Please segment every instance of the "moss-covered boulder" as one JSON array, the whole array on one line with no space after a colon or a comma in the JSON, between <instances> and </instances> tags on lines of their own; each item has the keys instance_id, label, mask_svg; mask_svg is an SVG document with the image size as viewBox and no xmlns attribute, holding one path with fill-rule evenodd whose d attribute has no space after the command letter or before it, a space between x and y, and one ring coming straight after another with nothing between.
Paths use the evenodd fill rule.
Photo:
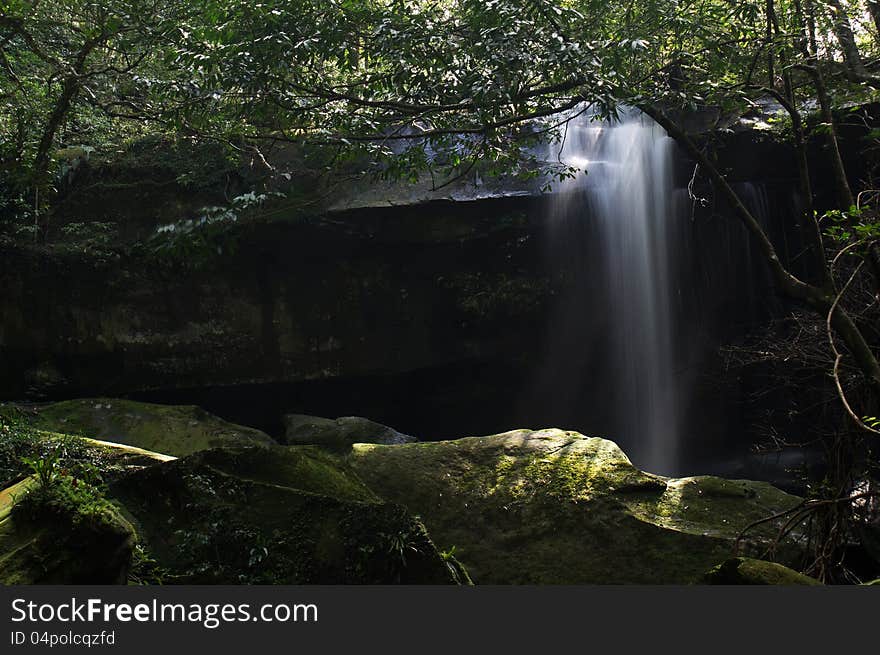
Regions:
<instances>
[{"instance_id":1,"label":"moss-covered boulder","mask_svg":"<svg viewBox=\"0 0 880 655\"><path fill-rule=\"evenodd\" d=\"M743 557L736 557L728 560L710 570L703 579L707 584L718 585L789 585L822 586L819 581L780 564L763 560Z\"/></svg>"},{"instance_id":2,"label":"moss-covered boulder","mask_svg":"<svg viewBox=\"0 0 880 655\"><path fill-rule=\"evenodd\" d=\"M135 539L132 527L116 508L88 489L69 480L42 487L31 477L0 493L0 584L121 584L127 580Z\"/></svg>"},{"instance_id":3,"label":"moss-covered boulder","mask_svg":"<svg viewBox=\"0 0 880 655\"><path fill-rule=\"evenodd\" d=\"M148 571L135 570L137 578L167 583L389 584L394 583L442 584L467 581L455 561L438 553L423 525L400 505L383 502L334 456L318 448L232 448L201 452L182 459L137 471L111 484L110 495L125 508L137 529Z\"/></svg>"},{"instance_id":4,"label":"moss-covered boulder","mask_svg":"<svg viewBox=\"0 0 880 655\"><path fill-rule=\"evenodd\" d=\"M372 443L390 445L415 442L416 438L399 432L389 427L361 417L342 417L335 419L296 414L289 414L284 417L286 432L286 442L292 445L311 444L324 446L333 449L347 449L355 443Z\"/></svg>"},{"instance_id":5,"label":"moss-covered boulder","mask_svg":"<svg viewBox=\"0 0 880 655\"><path fill-rule=\"evenodd\" d=\"M180 457L211 448L242 445L269 445L275 443L268 435L256 429L227 422L196 406L177 406L153 404L120 399L89 398L28 407L32 426L55 432L81 435L107 441L134 446L159 453Z\"/></svg>"},{"instance_id":6,"label":"moss-covered boulder","mask_svg":"<svg viewBox=\"0 0 880 655\"><path fill-rule=\"evenodd\" d=\"M126 559L107 555L108 561L124 563L99 571L89 557L76 564L71 556L93 542L93 552L131 554L131 534L136 534L132 580L140 582L183 583L444 583L469 581L456 556L481 584L699 583L713 566L736 555L759 556L776 535L780 524L761 520L796 506L801 500L764 483L705 477L670 479L637 470L613 442L558 430L520 430L492 436L441 442L347 445L339 450L322 446L241 446L208 414L111 400L66 402L38 409L31 421L44 426L73 426L86 434L148 447L161 438L179 453L184 443L203 447L179 459L123 446L80 439L82 448L52 433L33 430L29 438L56 440L65 453L64 468L74 470L79 458L100 471L114 509L99 512L125 528L71 542L48 521L0 523L0 561L18 576L6 580L87 581L117 579ZM781 564L796 564L802 552L800 526L776 548ZM102 417L118 404L125 409L117 427L83 429L83 415ZM158 432L139 431L140 410L157 415ZM212 438L219 438L224 447L204 450ZM739 564L735 568L741 577L755 567ZM39 561L47 561L42 577L34 572ZM23 444L42 453L39 442Z\"/></svg>"},{"instance_id":7,"label":"moss-covered boulder","mask_svg":"<svg viewBox=\"0 0 880 655\"><path fill-rule=\"evenodd\" d=\"M639 471L613 442L558 430L518 430L494 436L392 446L357 444L345 460L371 490L386 500L402 504L421 517L434 539L445 548L452 547L478 584L696 583L711 566L731 556L738 533L754 522L794 506L801 500L764 483L704 477L669 479ZM751 529L739 545L747 554L766 544L779 527L771 521ZM780 546L781 559L797 557L801 550L792 537Z\"/></svg>"}]
</instances>

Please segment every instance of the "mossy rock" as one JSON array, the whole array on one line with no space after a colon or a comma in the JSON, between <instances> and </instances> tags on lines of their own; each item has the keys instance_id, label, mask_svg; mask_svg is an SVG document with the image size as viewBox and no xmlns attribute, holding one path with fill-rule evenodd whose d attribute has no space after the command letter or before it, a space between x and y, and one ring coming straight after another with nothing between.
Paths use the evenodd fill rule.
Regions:
<instances>
[{"instance_id":1,"label":"mossy rock","mask_svg":"<svg viewBox=\"0 0 880 655\"><path fill-rule=\"evenodd\" d=\"M389 427L361 417L342 417L334 419L295 414L284 415L286 431L286 443L293 445L311 444L324 446L336 450L346 450L355 443L372 443L390 445L415 442L416 438L399 432Z\"/></svg>"},{"instance_id":2,"label":"mossy rock","mask_svg":"<svg viewBox=\"0 0 880 655\"><path fill-rule=\"evenodd\" d=\"M108 478L110 498L122 509L119 525L133 525L139 541L136 580L165 583L469 583L459 559L479 583L583 584L588 583L703 583L705 572L735 552L753 556L763 552L776 535L780 524L760 520L796 506L801 500L764 483L706 477L670 479L637 470L613 442L558 430L519 430L489 437L395 445L357 444L337 453L319 446L235 446L199 451L177 460L104 444L91 444L106 454L89 458L114 469ZM0 524L0 557L21 580L38 579L32 562L46 560L47 581L110 579L110 573L70 560L72 549L49 525L15 526ZM794 564L802 554L800 527L776 549L783 564ZM59 418L88 402L100 417L120 401L103 400L53 404ZM186 425L193 437L209 433L215 417L189 413ZM136 429L141 403L127 406L126 421ZM98 435L120 442L120 432ZM39 553L20 561L20 553Z\"/></svg>"},{"instance_id":3,"label":"mossy rock","mask_svg":"<svg viewBox=\"0 0 880 655\"><path fill-rule=\"evenodd\" d=\"M739 532L756 521L797 505L801 500L764 483L704 477L669 479L637 470L614 442L559 430L519 430L493 436L391 446L357 444L345 460L374 492L387 501L399 503L421 517L434 539L444 547L453 547L477 584L601 584L605 583L682 584L699 582L709 568L732 554ZM771 522L752 528L738 546L746 553L757 552L775 536L779 524ZM797 533L779 545L780 558L794 560L802 554Z\"/></svg>"},{"instance_id":4,"label":"mossy rock","mask_svg":"<svg viewBox=\"0 0 880 655\"><path fill-rule=\"evenodd\" d=\"M449 584L462 581L454 562L447 562L435 547L422 524L398 504L383 502L350 470L331 455L315 447L214 449L135 472L111 484L110 493L131 517L154 571L162 571L155 581L164 583L259 584Z\"/></svg>"},{"instance_id":5,"label":"mossy rock","mask_svg":"<svg viewBox=\"0 0 880 655\"><path fill-rule=\"evenodd\" d=\"M718 585L789 585L822 586L819 581L780 564L763 560L741 557L737 557L728 560L710 570L705 576L704 580L707 584Z\"/></svg>"},{"instance_id":6,"label":"mossy rock","mask_svg":"<svg viewBox=\"0 0 880 655\"><path fill-rule=\"evenodd\" d=\"M267 435L259 430L227 422L196 406L177 406L153 404L120 399L95 398L72 400L30 407L31 425L41 429L83 436L132 446L163 454L180 457L211 448L242 445L270 445L275 442Z\"/></svg>"},{"instance_id":7,"label":"mossy rock","mask_svg":"<svg viewBox=\"0 0 880 655\"><path fill-rule=\"evenodd\" d=\"M122 584L127 579L135 540L133 528L117 509L108 503L102 503L99 512L80 512L68 506L47 505L32 514L13 511L14 504L22 502L23 496L43 493L33 480L29 478L0 493L0 584L9 585L44 584Z\"/></svg>"},{"instance_id":8,"label":"mossy rock","mask_svg":"<svg viewBox=\"0 0 880 655\"><path fill-rule=\"evenodd\" d=\"M29 424L28 419L33 414L18 411L11 405L0 405L0 488L9 486L31 475L33 471L30 462L38 462L47 458L57 460L56 465L71 475L91 479L97 478L108 480L118 473L134 467L148 466L175 458L131 446L35 428Z\"/></svg>"}]
</instances>

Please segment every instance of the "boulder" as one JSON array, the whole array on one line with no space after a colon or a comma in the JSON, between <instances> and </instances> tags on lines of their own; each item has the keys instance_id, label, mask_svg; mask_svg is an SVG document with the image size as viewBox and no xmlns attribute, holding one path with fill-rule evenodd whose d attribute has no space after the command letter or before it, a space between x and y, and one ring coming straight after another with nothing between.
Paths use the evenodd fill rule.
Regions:
<instances>
[{"instance_id":1,"label":"boulder","mask_svg":"<svg viewBox=\"0 0 880 655\"><path fill-rule=\"evenodd\" d=\"M202 450L224 446L247 445L269 445L275 443L268 435L256 429L227 422L196 406L176 406L145 403L122 399L88 398L27 407L32 413L31 423L34 427L54 432L74 434L137 447L163 454L180 457Z\"/></svg>"},{"instance_id":2,"label":"boulder","mask_svg":"<svg viewBox=\"0 0 880 655\"><path fill-rule=\"evenodd\" d=\"M7 580L38 580L20 553L32 552L51 564L46 581L118 579L132 550L130 535L136 534L132 580L150 583L281 583L285 584L468 583L468 570L478 584L681 584L706 582L705 572L736 554L757 558L779 531L780 521L761 521L798 505L802 501L765 483L709 477L667 478L638 470L614 442L560 430L518 430L486 437L389 445L351 442L383 434L377 427L353 437L325 418L329 443L340 446L243 446L228 435L222 448L197 450L179 459L93 441L88 460L107 470L108 495L123 528L108 531L117 541L94 538L94 550L116 566L96 570L92 556L75 561L85 541L72 544L49 523L0 523L0 555ZM51 406L54 425L86 424L75 412L66 422L59 408L79 409L89 418L126 406L122 429L100 435L148 447L156 433L135 428L142 406L174 429L158 436L181 453L181 432L205 448L219 421L207 414L187 414L186 431L153 407L114 401L79 401ZM804 553L802 525L777 546L778 562L794 566ZM734 568L744 577L757 565L740 563ZM34 420L48 420L43 407ZM764 576L780 572L773 565ZM163 408L175 415L181 408Z\"/></svg>"},{"instance_id":3,"label":"boulder","mask_svg":"<svg viewBox=\"0 0 880 655\"><path fill-rule=\"evenodd\" d=\"M387 501L402 504L423 520L435 541L454 550L477 584L682 584L698 582L709 568L732 554L739 532L754 522L797 505L801 500L766 483L703 477L669 479L637 470L613 441L553 429L540 431L520 430L487 437L391 446L357 444L345 460L371 490ZM757 524L738 545L745 553L756 552L777 534L777 522ZM781 561L792 561L802 553L797 531L779 546Z\"/></svg>"},{"instance_id":4,"label":"boulder","mask_svg":"<svg viewBox=\"0 0 880 655\"><path fill-rule=\"evenodd\" d=\"M705 576L705 583L715 585L791 585L822 586L819 581L778 563L743 557L737 557L728 560L710 570Z\"/></svg>"},{"instance_id":5,"label":"boulder","mask_svg":"<svg viewBox=\"0 0 880 655\"><path fill-rule=\"evenodd\" d=\"M351 471L330 454L317 448L251 447L204 451L178 460L139 470L112 483L110 495L127 510L136 526L143 551L149 554L148 581L161 583L228 584L450 584L467 581L467 576L451 556L441 556L421 522L400 505L381 501ZM136 569L134 575L143 581L145 571Z\"/></svg>"},{"instance_id":6,"label":"boulder","mask_svg":"<svg viewBox=\"0 0 880 655\"><path fill-rule=\"evenodd\" d=\"M415 442L417 438L398 432L391 428L362 417L343 417L332 419L296 414L289 414L284 417L286 429L286 442L291 445L306 444L322 445L334 449L346 449L354 443L368 443L392 445Z\"/></svg>"},{"instance_id":7,"label":"boulder","mask_svg":"<svg viewBox=\"0 0 880 655\"><path fill-rule=\"evenodd\" d=\"M54 493L40 488L32 478L28 478L0 493L0 585L44 584L122 584L126 582L135 543L133 528L117 509L106 503L85 508L50 496ZM48 496L33 503L20 503L26 496Z\"/></svg>"}]
</instances>

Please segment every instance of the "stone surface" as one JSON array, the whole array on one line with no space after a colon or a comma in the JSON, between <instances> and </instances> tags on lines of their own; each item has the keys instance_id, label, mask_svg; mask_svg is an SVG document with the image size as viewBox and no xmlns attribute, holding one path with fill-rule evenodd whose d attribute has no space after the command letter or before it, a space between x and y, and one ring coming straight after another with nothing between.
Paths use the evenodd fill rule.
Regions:
<instances>
[{"instance_id":1,"label":"stone surface","mask_svg":"<svg viewBox=\"0 0 880 655\"><path fill-rule=\"evenodd\" d=\"M286 432L286 443L290 445L315 444L330 447L335 449L346 448L355 443L371 443L389 445L416 442L416 438L399 432L389 427L361 417L343 417L332 419L296 414L291 414L284 417Z\"/></svg>"},{"instance_id":2,"label":"stone surface","mask_svg":"<svg viewBox=\"0 0 880 655\"><path fill-rule=\"evenodd\" d=\"M612 441L549 428L541 431L519 430L486 437L389 445L359 443L339 450L315 446L243 446L236 444L196 452L180 459L153 456L133 448L154 438L149 432L130 432L128 447L92 443L108 455L89 460L110 465L109 495L139 539L132 579L154 583L468 583L470 573L477 584L683 584L704 582L706 571L730 558L736 545L744 556L759 555L780 528L774 522L756 524L739 539L742 530L769 516L797 505L801 500L765 483L707 477L671 479L639 471ZM793 565L803 553L798 529L777 548L780 562ZM0 557L11 557L27 537L5 532ZM165 436L169 443L179 443L172 431ZM213 417L193 418L210 426Z\"/></svg>"},{"instance_id":3,"label":"stone surface","mask_svg":"<svg viewBox=\"0 0 880 655\"><path fill-rule=\"evenodd\" d=\"M330 454L309 447L216 449L138 471L111 484L111 495L132 517L142 545L153 561L154 582L170 583L357 584L450 584L466 581L466 575L451 558L441 556L420 522L399 505L383 502Z\"/></svg>"},{"instance_id":4,"label":"stone surface","mask_svg":"<svg viewBox=\"0 0 880 655\"><path fill-rule=\"evenodd\" d=\"M730 559L715 567L706 574L705 583L716 585L792 585L821 586L820 582L810 577L777 563L756 559L739 557Z\"/></svg>"},{"instance_id":5,"label":"stone surface","mask_svg":"<svg viewBox=\"0 0 880 655\"><path fill-rule=\"evenodd\" d=\"M47 405L31 406L33 426L44 430L78 435L136 447L172 456L184 456L197 451L224 446L245 445L269 445L275 443L269 436L255 429L227 422L195 406L176 406L142 403L123 399L91 398L66 401Z\"/></svg>"},{"instance_id":6,"label":"stone surface","mask_svg":"<svg viewBox=\"0 0 880 655\"><path fill-rule=\"evenodd\" d=\"M58 398L92 395L120 395L143 391L390 375L522 353L528 337L538 338L551 281L540 265L540 213L527 218L528 200L514 199L363 210L234 227L223 237L222 256L212 249L203 265L192 268L168 255L158 256L143 247L122 253L69 252L63 244L54 249L0 244L0 364L7 373L0 382L0 398ZM509 320L518 320L517 331L499 329Z\"/></svg>"},{"instance_id":7,"label":"stone surface","mask_svg":"<svg viewBox=\"0 0 880 655\"><path fill-rule=\"evenodd\" d=\"M13 511L13 506L29 493L34 493L37 486L33 479L29 478L0 493L0 585L52 584L123 584L127 579L135 537L131 525L119 512L109 506L103 509L100 515L76 516L76 511L65 508L36 516L21 516Z\"/></svg>"},{"instance_id":8,"label":"stone surface","mask_svg":"<svg viewBox=\"0 0 880 655\"><path fill-rule=\"evenodd\" d=\"M800 500L761 482L733 481L710 477L668 479L638 471L613 442L558 430L518 431L487 437L394 446L356 445L347 461L365 483L382 498L402 504L420 516L438 544L454 550L477 584L601 584L606 583L677 584L698 582L708 569L731 554L738 532L755 521L796 505ZM749 532L741 546L749 552L770 538L778 527L771 523ZM800 547L788 540L779 549L782 559L800 554Z\"/></svg>"}]
</instances>

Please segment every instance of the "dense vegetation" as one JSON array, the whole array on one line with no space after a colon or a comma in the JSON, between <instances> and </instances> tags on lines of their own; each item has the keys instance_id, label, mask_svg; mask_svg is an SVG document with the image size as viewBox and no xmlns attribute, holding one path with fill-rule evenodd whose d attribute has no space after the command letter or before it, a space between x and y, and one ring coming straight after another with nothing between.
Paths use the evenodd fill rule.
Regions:
<instances>
[{"instance_id":1,"label":"dense vegetation","mask_svg":"<svg viewBox=\"0 0 880 655\"><path fill-rule=\"evenodd\" d=\"M250 162L258 194L297 174L272 156L278 147L292 144L315 154L318 167L333 167L354 159L371 161L378 175L404 178L430 168L441 185L479 166L488 173L573 175L572 169L536 170L524 147L540 138L562 138L566 120L585 111L611 121L621 106L636 106L662 125L696 163L695 180L729 205L750 233L781 291L804 308L795 319L816 337L794 353L772 337L759 351L767 358L798 357L829 375L836 391L833 428L819 431L829 462L827 477L791 519L813 518L816 531L815 560L806 570L824 580L848 580L841 551L878 510L880 376L877 304L880 291L880 195L871 179L851 179L839 151L838 130L845 110L873 102L880 87L880 4L869 0L277 0L254 3L241 0L1 0L0 5L0 221L5 232L40 243L50 238L57 195L77 166L91 157L112 158L145 137L221 148L230 159ZM786 268L759 222L737 196L713 158L713 134L693 137L680 122L689 110L717 108L719 135L727 117L745 112L767 96L783 108L775 117L777 136L792 145L801 194L800 221L817 265L811 279L801 279ZM814 207L815 175L810 171L806 144L820 139L830 166L835 203Z\"/></svg>"}]
</instances>

